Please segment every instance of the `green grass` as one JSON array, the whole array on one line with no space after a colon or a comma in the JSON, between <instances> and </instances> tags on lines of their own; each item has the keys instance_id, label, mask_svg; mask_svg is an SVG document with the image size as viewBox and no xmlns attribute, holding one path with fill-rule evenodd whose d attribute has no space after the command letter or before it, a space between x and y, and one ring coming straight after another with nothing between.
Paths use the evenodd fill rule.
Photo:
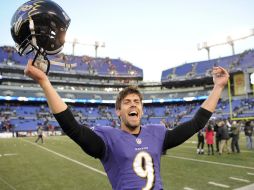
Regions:
<instances>
[{"instance_id":1,"label":"green grass","mask_svg":"<svg viewBox=\"0 0 254 190\"><path fill-rule=\"evenodd\" d=\"M45 144L34 144L35 137L25 138L0 139L0 190L10 190L14 189L21 190L39 190L74 189L79 190L83 189L94 190L112 189L105 174L103 168L99 161L86 155L78 146L67 137L62 136L60 137L51 137L45 138ZM177 190L183 189L187 187L197 190L217 190L226 188L213 186L208 184L209 181L224 184L231 187L226 189L234 189L254 183L254 176L247 173L254 174L254 151L248 151L245 147L245 137L241 136L240 146L242 151L240 154L208 155L196 155L196 145L187 142L182 145L167 151L167 155L162 157L161 169L161 173L164 185L164 189ZM236 181L229 178L234 177L248 180L249 182ZM85 166L89 166L102 172L93 171ZM190 140L197 140L195 136ZM4 155L6 154L16 154L14 155Z\"/></svg>"}]
</instances>

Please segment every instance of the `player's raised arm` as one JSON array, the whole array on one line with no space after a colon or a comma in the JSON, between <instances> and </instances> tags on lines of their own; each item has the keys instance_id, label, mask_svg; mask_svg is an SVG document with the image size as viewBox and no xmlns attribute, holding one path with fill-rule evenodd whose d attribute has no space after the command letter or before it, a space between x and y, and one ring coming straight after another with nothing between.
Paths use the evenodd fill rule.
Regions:
<instances>
[{"instance_id":1,"label":"player's raised arm","mask_svg":"<svg viewBox=\"0 0 254 190\"><path fill-rule=\"evenodd\" d=\"M29 60L26 67L25 71L25 74L34 80L40 85L44 92L49 106L52 111L54 114L59 113L67 109L67 106L63 101L51 84L47 76L44 72L32 65L32 60Z\"/></svg>"},{"instance_id":2,"label":"player's raised arm","mask_svg":"<svg viewBox=\"0 0 254 190\"><path fill-rule=\"evenodd\" d=\"M81 127L79 123L75 119L73 115L69 109L67 109L67 105L63 101L51 84L47 76L44 72L32 65L32 60L29 60L25 70L25 74L34 80L40 85L44 92L49 106L58 122L65 133L78 144L79 144L84 151L88 154L94 157L98 158L102 158L105 150L105 146L103 140L91 130L87 127Z\"/></svg>"},{"instance_id":3,"label":"player's raised arm","mask_svg":"<svg viewBox=\"0 0 254 190\"><path fill-rule=\"evenodd\" d=\"M201 106L203 108L211 112L214 112L221 95L222 92L224 88L227 84L228 83L229 75L227 71L224 68L220 67L214 67L212 71L214 86L208 98L205 100Z\"/></svg>"},{"instance_id":4,"label":"player's raised arm","mask_svg":"<svg viewBox=\"0 0 254 190\"><path fill-rule=\"evenodd\" d=\"M224 68L220 67L214 67L212 73L213 75L214 87L209 96L203 103L200 108L191 120L185 122L181 124L177 127L170 131L167 131L164 142L163 149L164 150L174 147L181 144L205 126L205 125L211 116L215 109L220 98L222 92L227 83L229 78L229 74L228 73Z\"/></svg>"}]
</instances>

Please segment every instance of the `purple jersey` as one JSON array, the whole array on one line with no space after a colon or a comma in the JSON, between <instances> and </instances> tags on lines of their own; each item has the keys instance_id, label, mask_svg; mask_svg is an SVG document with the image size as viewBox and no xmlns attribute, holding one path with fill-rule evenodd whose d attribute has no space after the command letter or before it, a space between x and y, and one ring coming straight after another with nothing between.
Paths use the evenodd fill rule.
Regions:
<instances>
[{"instance_id":1,"label":"purple jersey","mask_svg":"<svg viewBox=\"0 0 254 190\"><path fill-rule=\"evenodd\" d=\"M113 190L142 190L149 190L151 189L158 190L163 188L160 173L160 159L162 151L166 130L165 126L161 125L147 125L141 127L141 132L137 137L126 132L122 130L109 127L95 127L94 131L102 138L105 144L106 148L105 154L101 161L107 174L112 186Z\"/></svg>"}]
</instances>

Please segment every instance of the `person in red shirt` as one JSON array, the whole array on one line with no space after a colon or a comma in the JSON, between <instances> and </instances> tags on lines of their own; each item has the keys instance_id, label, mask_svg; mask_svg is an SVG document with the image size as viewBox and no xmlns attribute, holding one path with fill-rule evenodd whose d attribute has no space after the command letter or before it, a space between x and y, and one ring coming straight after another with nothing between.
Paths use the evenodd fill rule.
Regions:
<instances>
[{"instance_id":1,"label":"person in red shirt","mask_svg":"<svg viewBox=\"0 0 254 190\"><path fill-rule=\"evenodd\" d=\"M214 155L214 150L213 146L214 142L214 132L212 127L209 123L208 125L205 132L205 136L206 142L208 149L208 154L209 156L212 152L212 155Z\"/></svg>"}]
</instances>

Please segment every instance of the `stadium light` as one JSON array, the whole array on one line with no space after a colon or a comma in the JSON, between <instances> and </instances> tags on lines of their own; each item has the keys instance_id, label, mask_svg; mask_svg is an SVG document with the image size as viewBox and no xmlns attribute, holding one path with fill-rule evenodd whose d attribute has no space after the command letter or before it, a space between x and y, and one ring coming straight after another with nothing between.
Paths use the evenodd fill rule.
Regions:
<instances>
[{"instance_id":1,"label":"stadium light","mask_svg":"<svg viewBox=\"0 0 254 190\"><path fill-rule=\"evenodd\" d=\"M97 57L98 48L101 47L105 48L106 47L105 42L103 42L95 41L93 44L80 42L77 38L72 39L74 40L66 40L66 43L68 43L72 44L72 55L75 55L75 48L77 44L85 46L93 46L95 49L95 57Z\"/></svg>"},{"instance_id":2,"label":"stadium light","mask_svg":"<svg viewBox=\"0 0 254 190\"><path fill-rule=\"evenodd\" d=\"M99 47L101 47L105 48L105 42L101 42L95 41L94 48L95 46L95 57L97 57L97 52Z\"/></svg>"},{"instance_id":3,"label":"stadium light","mask_svg":"<svg viewBox=\"0 0 254 190\"><path fill-rule=\"evenodd\" d=\"M208 56L208 60L210 60L210 45L209 47L207 42L203 42L202 45L198 44L197 47L198 50L202 50L203 49L207 50Z\"/></svg>"},{"instance_id":4,"label":"stadium light","mask_svg":"<svg viewBox=\"0 0 254 190\"><path fill-rule=\"evenodd\" d=\"M75 47L78 42L77 38L74 38L72 44L72 55L74 55L75 51Z\"/></svg>"},{"instance_id":5,"label":"stadium light","mask_svg":"<svg viewBox=\"0 0 254 190\"><path fill-rule=\"evenodd\" d=\"M228 36L227 38L227 42L232 48L232 55L235 55L234 45L234 41L231 36Z\"/></svg>"},{"instance_id":6,"label":"stadium light","mask_svg":"<svg viewBox=\"0 0 254 190\"><path fill-rule=\"evenodd\" d=\"M232 35L228 36L227 35L226 41L219 42L215 43L212 43L208 45L208 43L207 42L203 42L202 45L198 44L197 47L198 47L197 49L199 50L206 49L208 53L208 60L210 60L210 49L213 47L218 46L225 45L229 44L230 45L232 49L232 53L233 55L235 54L235 50L234 47L235 41L243 40L244 39L254 36L254 28L250 30L249 31L249 32L243 34L243 33L237 37L234 37L233 39Z\"/></svg>"}]
</instances>

